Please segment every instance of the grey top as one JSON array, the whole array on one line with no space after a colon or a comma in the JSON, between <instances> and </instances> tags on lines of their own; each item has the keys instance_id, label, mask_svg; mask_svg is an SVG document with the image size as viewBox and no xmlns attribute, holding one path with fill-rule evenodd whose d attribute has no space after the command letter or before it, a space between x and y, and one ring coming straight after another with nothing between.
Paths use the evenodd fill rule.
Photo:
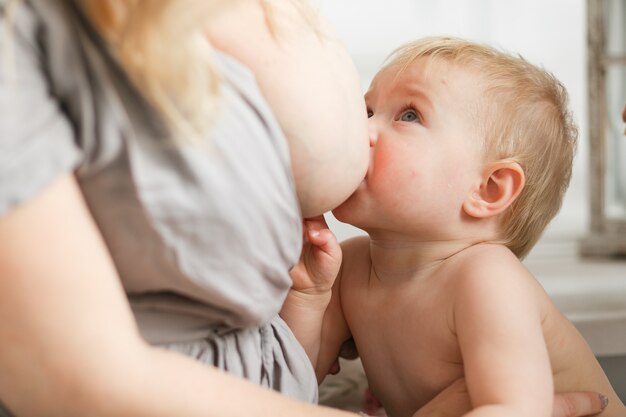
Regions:
<instances>
[{"instance_id":1,"label":"grey top","mask_svg":"<svg viewBox=\"0 0 626 417\"><path fill-rule=\"evenodd\" d=\"M160 118L145 102L74 3L60 0L23 0L12 21L11 36L0 39L0 216L35 195L62 174L74 171L89 208L105 240L134 311L142 334L149 342L174 349L300 399L316 401L317 389L313 370L301 346L277 314L291 283L288 270L298 260L302 237L301 223L285 138L249 70L226 54L215 55L221 75L221 99L214 126L203 144L176 142L167 137ZM0 0L0 33L7 33L6 0Z\"/></svg>"}]
</instances>

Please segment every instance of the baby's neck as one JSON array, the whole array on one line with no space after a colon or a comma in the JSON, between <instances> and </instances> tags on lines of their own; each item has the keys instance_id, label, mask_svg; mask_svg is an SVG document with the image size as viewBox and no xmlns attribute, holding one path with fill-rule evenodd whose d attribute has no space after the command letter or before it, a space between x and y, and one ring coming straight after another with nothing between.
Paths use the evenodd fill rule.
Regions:
<instances>
[{"instance_id":1,"label":"baby's neck","mask_svg":"<svg viewBox=\"0 0 626 417\"><path fill-rule=\"evenodd\" d=\"M381 238L370 236L370 256L374 275L381 281L396 281L411 280L427 275L442 263L479 242L462 240L448 241L424 241L407 238Z\"/></svg>"}]
</instances>

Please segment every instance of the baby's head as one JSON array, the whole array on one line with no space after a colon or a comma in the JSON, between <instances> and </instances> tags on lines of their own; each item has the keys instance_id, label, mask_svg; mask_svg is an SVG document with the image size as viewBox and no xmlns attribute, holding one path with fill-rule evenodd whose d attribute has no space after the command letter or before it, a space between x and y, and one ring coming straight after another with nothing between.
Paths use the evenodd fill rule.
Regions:
<instances>
[{"instance_id":1,"label":"baby's head","mask_svg":"<svg viewBox=\"0 0 626 417\"><path fill-rule=\"evenodd\" d=\"M478 88L477 99L466 107L473 132L467 136L479 140L483 159L485 193L499 181L491 167L504 167L521 168L517 179L518 185L512 184L512 194L504 209L498 212L497 240L507 246L520 258L524 257L536 242L546 226L559 210L571 176L573 158L576 146L577 130L568 107L568 97L564 87L553 75L518 56L512 56L487 46L459 39L435 37L419 40L400 47L388 59L382 71L392 70L398 76L417 64L427 72L453 68L454 74L469 74L470 80L476 79L474 85L467 88ZM470 217L490 217L477 202L475 212L473 208L466 210ZM481 201L484 207L489 201Z\"/></svg>"}]
</instances>

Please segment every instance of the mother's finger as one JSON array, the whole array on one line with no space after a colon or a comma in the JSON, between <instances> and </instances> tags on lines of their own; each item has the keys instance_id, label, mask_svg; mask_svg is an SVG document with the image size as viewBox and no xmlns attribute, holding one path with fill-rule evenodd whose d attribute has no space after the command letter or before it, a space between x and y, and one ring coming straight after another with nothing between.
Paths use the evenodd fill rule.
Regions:
<instances>
[{"instance_id":1,"label":"mother's finger","mask_svg":"<svg viewBox=\"0 0 626 417\"><path fill-rule=\"evenodd\" d=\"M578 417L594 415L601 412L608 405L608 398L598 393L592 392L571 392L567 393L561 393L555 395L553 412L552 417Z\"/></svg>"}]
</instances>

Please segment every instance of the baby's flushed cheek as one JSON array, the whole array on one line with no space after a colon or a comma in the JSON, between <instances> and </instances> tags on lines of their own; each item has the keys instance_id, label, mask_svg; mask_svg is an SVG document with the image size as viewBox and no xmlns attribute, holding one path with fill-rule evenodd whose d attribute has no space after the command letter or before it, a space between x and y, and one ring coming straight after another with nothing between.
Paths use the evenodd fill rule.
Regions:
<instances>
[{"instance_id":1,"label":"baby's flushed cheek","mask_svg":"<svg viewBox=\"0 0 626 417\"><path fill-rule=\"evenodd\" d=\"M374 171L380 174L390 173L399 174L411 168L416 163L415 159L410 157L410 153L402 147L394 146L388 146L382 145L376 149L373 160L373 167Z\"/></svg>"}]
</instances>

